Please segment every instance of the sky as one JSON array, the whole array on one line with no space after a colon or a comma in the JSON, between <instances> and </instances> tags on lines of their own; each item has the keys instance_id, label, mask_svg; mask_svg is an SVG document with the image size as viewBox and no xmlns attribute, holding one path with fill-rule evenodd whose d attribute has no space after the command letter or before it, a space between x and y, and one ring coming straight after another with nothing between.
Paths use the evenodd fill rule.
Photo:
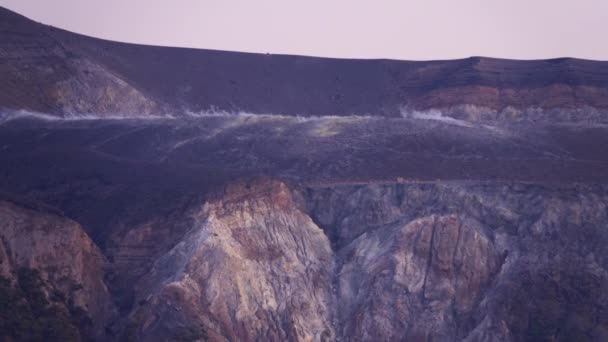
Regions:
<instances>
[{"instance_id":1,"label":"sky","mask_svg":"<svg viewBox=\"0 0 608 342\"><path fill-rule=\"evenodd\" d=\"M536 59L562 57L575 57L608 61L608 0L306 0L0 0L0 5L43 23L80 33L106 39L145 44L239 51L349 58L384 58L418 60L462 58L472 56L483 56L522 59Z\"/></svg>"}]
</instances>

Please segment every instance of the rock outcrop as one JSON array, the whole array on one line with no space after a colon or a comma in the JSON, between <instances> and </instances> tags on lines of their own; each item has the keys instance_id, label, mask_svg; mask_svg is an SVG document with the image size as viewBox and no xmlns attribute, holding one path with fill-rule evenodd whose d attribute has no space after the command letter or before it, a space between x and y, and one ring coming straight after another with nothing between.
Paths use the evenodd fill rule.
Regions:
<instances>
[{"instance_id":1,"label":"rock outcrop","mask_svg":"<svg viewBox=\"0 0 608 342\"><path fill-rule=\"evenodd\" d=\"M135 115L139 116L160 115L164 114L164 105L156 100L151 98L135 87L126 79L89 56L83 54L73 47L72 42L75 35L71 38L61 38L57 36L59 30L44 25L38 24L5 9L0 9L0 78L0 108L7 109L49 113L62 117L81 116L95 116L99 117L116 116L126 117Z\"/></svg>"},{"instance_id":2,"label":"rock outcrop","mask_svg":"<svg viewBox=\"0 0 608 342\"><path fill-rule=\"evenodd\" d=\"M125 227L131 252L149 243L153 230L167 234L154 251L141 256L148 262L114 260L104 269L105 259L77 223L49 211L22 208L4 201L0 209L2 220L2 296L39 326L48 313L59 313L61 330L75 341L83 337L116 340L295 340L302 341L373 340L472 341L577 340L604 341L608 336L608 257L608 189L600 185L440 182L432 184L401 183L318 186L294 185L273 179L236 182L185 208L182 219L164 220L168 227L189 224L187 228L161 230L158 224ZM2 321L5 337L20 329L9 320ZM118 283L102 277L106 269L129 282ZM42 309L35 305L35 298L41 299ZM27 302L27 310L17 304Z\"/></svg>"},{"instance_id":3,"label":"rock outcrop","mask_svg":"<svg viewBox=\"0 0 608 342\"><path fill-rule=\"evenodd\" d=\"M335 304L332 300L331 276L333 271L333 257L329 241L320 228L304 213L294 205L290 192L285 184L276 182L263 182L247 186L241 184L230 188L220 198L211 201L192 215L196 218L193 228L180 243L156 261L151 271L138 285L138 295L140 304L130 316L136 336L142 340L162 340L186 333L196 333L214 340L238 340L247 341L270 340L334 340L333 324Z\"/></svg>"},{"instance_id":4,"label":"rock outcrop","mask_svg":"<svg viewBox=\"0 0 608 342\"><path fill-rule=\"evenodd\" d=\"M402 339L437 341L605 340L608 323L605 314L608 302L604 288L608 287L607 224L608 194L603 186L584 186L504 184L480 185L448 184L417 184L349 186L304 190L302 198L315 222L332 238L337 264L341 324L338 330L343 338L367 340Z\"/></svg>"},{"instance_id":5,"label":"rock outcrop","mask_svg":"<svg viewBox=\"0 0 608 342\"><path fill-rule=\"evenodd\" d=\"M222 340L290 340L313 341L352 340L400 340L443 341L602 340L607 337L608 321L603 314L608 307L608 263L606 258L608 193L604 187L584 186L482 185L450 183L433 185L395 184L313 188L290 187L279 181L262 180L238 183L191 210L193 226L176 245L155 261L150 271L135 284L136 303L122 332L123 336L144 340L179 338Z\"/></svg>"},{"instance_id":6,"label":"rock outcrop","mask_svg":"<svg viewBox=\"0 0 608 342\"><path fill-rule=\"evenodd\" d=\"M0 336L7 340L88 340L92 338L104 339L106 325L114 319L116 313L107 288L103 280L105 260L104 256L77 223L53 213L24 208L3 200L0 204L0 272L2 301L0 308L2 319Z\"/></svg>"},{"instance_id":7,"label":"rock outcrop","mask_svg":"<svg viewBox=\"0 0 608 342\"><path fill-rule=\"evenodd\" d=\"M363 234L341 251L342 266L338 275L340 292L338 302L342 303L339 317L343 321L341 335L347 339L366 341L379 340L454 340L466 330L483 292L499 269L500 263L500 253L479 223L471 219L463 219L452 213L452 215L422 217L406 224L395 225L389 229Z\"/></svg>"}]
</instances>

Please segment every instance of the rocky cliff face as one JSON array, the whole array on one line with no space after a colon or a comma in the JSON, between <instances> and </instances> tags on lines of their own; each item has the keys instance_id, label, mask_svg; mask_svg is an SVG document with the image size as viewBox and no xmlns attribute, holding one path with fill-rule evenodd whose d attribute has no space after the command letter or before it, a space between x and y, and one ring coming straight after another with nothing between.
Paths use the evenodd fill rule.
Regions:
<instances>
[{"instance_id":1,"label":"rocky cliff face","mask_svg":"<svg viewBox=\"0 0 608 342\"><path fill-rule=\"evenodd\" d=\"M452 183L428 185L394 184L316 188L289 187L278 181L257 181L233 185L219 196L192 210L194 224L181 241L155 261L151 271L137 283L138 305L131 311L125 335L144 340L164 340L176 337L218 340L395 340L399 339L437 341L604 340L607 336L608 322L604 315L608 302L604 289L608 284L605 256L608 237L606 231L608 196L604 187L549 187L530 185L481 185Z\"/></svg>"},{"instance_id":2,"label":"rocky cliff face","mask_svg":"<svg viewBox=\"0 0 608 342\"><path fill-rule=\"evenodd\" d=\"M343 314L342 337L361 336L362 340L383 339L500 341L509 340L601 340L605 338L606 320L601 318L606 306L603 288L606 284L606 261L604 256L606 233L606 193L603 187L548 187L529 185L491 185L434 184L430 185L395 185L348 187L334 189L308 190L309 210L319 225L327 227L337 246L340 291Z\"/></svg>"},{"instance_id":3,"label":"rocky cliff face","mask_svg":"<svg viewBox=\"0 0 608 342\"><path fill-rule=\"evenodd\" d=\"M331 284L333 268L333 256L329 241L321 229L304 213L294 205L289 189L281 182L254 184L247 188L243 185L229 188L221 198L208 202L198 212L194 212L195 222L191 230L180 243L156 261L150 273L139 283L137 293L145 300L130 316L138 330L138 336L144 340L162 340L185 329L197 329L213 340L284 340L288 339L309 340L329 340L333 338L334 305Z\"/></svg>"},{"instance_id":4,"label":"rocky cliff face","mask_svg":"<svg viewBox=\"0 0 608 342\"><path fill-rule=\"evenodd\" d=\"M76 340L94 338L104 339L105 333L105 326L115 318L114 306L103 279L105 260L104 256L77 223L52 213L24 208L8 202L0 202L0 275L2 283L0 287L0 315L3 319L0 325L0 337L7 340Z\"/></svg>"}]
</instances>

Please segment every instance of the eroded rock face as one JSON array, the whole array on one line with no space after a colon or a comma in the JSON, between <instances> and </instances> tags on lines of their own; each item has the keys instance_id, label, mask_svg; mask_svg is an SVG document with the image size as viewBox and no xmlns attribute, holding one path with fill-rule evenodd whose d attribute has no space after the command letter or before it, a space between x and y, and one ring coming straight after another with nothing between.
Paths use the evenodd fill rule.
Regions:
<instances>
[{"instance_id":1,"label":"eroded rock face","mask_svg":"<svg viewBox=\"0 0 608 342\"><path fill-rule=\"evenodd\" d=\"M150 97L112 70L89 56L84 55L71 45L78 36L65 40L54 36L59 30L27 20L4 9L0 9L2 20L0 24L0 75L2 75L0 102L3 109L22 110L53 113L59 116L76 116L91 115L103 117L114 116L128 117L132 116L163 115L165 107L162 102Z\"/></svg>"},{"instance_id":2,"label":"eroded rock face","mask_svg":"<svg viewBox=\"0 0 608 342\"><path fill-rule=\"evenodd\" d=\"M115 315L113 304L103 279L105 258L79 225L74 221L49 213L24 208L2 200L0 207L0 275L6 282L4 290L9 292L11 287L21 288L16 293L24 298L17 298L18 308L28 307L28 312L32 311L37 322L44 316L61 316L64 321L59 322L43 323L42 329L49 325L62 326L75 339L104 338L104 329L106 324L112 321ZM28 323L20 322L26 325L26 330L36 328ZM51 338L46 330L43 337ZM10 297L8 305L2 309L10 309ZM16 311L7 314L18 315ZM14 319L24 319L28 317L17 317ZM13 326L12 331L20 330ZM29 303L23 305L23 299Z\"/></svg>"},{"instance_id":3,"label":"eroded rock face","mask_svg":"<svg viewBox=\"0 0 608 342\"><path fill-rule=\"evenodd\" d=\"M92 322L77 334L113 340L259 340L280 341L389 340L452 341L605 340L608 336L608 192L604 186L582 185L482 184L466 183L333 185L322 187L289 185L275 180L261 180L234 183L179 214L121 229L125 251L104 250L115 258L106 272L124 281L102 280L104 258L78 224L53 213L22 208L4 201L0 207L2 222L1 270L3 277L19 288L24 268L40 274L40 289L49 302L57 292L64 297L52 303L67 316L77 308ZM122 309L115 320L112 301ZM107 336L100 332L108 325Z\"/></svg>"},{"instance_id":4,"label":"eroded rock face","mask_svg":"<svg viewBox=\"0 0 608 342\"><path fill-rule=\"evenodd\" d=\"M338 276L340 288L339 302L348 305L342 305L339 316L342 320L342 336L357 340L430 339L450 340L469 324L482 292L499 268L499 253L478 222L453 215L441 216L434 215L417 219L404 225L398 224L385 230L362 234L340 253L343 263Z\"/></svg>"},{"instance_id":5,"label":"eroded rock face","mask_svg":"<svg viewBox=\"0 0 608 342\"><path fill-rule=\"evenodd\" d=\"M605 313L608 303L605 289L608 284L606 255L608 238L607 190L600 186L476 185L440 183L432 184L371 185L308 189L302 195L308 214L333 237L341 296L340 333L346 339L402 339L437 341L605 340L608 323Z\"/></svg>"},{"instance_id":6,"label":"eroded rock face","mask_svg":"<svg viewBox=\"0 0 608 342\"><path fill-rule=\"evenodd\" d=\"M329 340L516 341L535 339L572 340L601 340L606 338L608 297L605 290L608 283L606 251L608 239L606 230L608 197L604 188L589 186L545 187L532 185L398 184L350 186L300 189L275 181L257 181L252 183L239 183L192 212L194 224L182 241L156 261L151 271L136 284L137 305L130 314L125 336L147 340L178 338L221 340L292 340L315 341Z\"/></svg>"},{"instance_id":7,"label":"eroded rock face","mask_svg":"<svg viewBox=\"0 0 608 342\"><path fill-rule=\"evenodd\" d=\"M314 341L334 339L333 316L334 304L332 298L331 276L333 269L333 256L329 241L321 229L304 213L293 204L290 191L284 183L264 182L249 186L241 185L229 188L223 196L206 204L200 211L195 213L196 222L193 228L181 242L157 261L151 273L140 282L138 292L145 299L130 317L136 328L135 336L143 340L162 340L185 334L207 336L213 340L295 340Z\"/></svg>"},{"instance_id":8,"label":"eroded rock face","mask_svg":"<svg viewBox=\"0 0 608 342\"><path fill-rule=\"evenodd\" d=\"M124 80L94 61L84 58L76 58L69 60L68 66L71 72L65 79L57 83L52 92L53 99L66 117L79 116L85 113L85 116L121 117L129 117L131 112L140 115L160 116L165 115L163 105L147 96Z\"/></svg>"}]
</instances>

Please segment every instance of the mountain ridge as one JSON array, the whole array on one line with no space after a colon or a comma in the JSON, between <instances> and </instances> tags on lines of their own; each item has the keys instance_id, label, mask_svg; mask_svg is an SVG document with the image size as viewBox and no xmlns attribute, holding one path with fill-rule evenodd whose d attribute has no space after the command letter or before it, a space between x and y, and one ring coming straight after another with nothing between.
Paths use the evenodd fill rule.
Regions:
<instances>
[{"instance_id":1,"label":"mountain ridge","mask_svg":"<svg viewBox=\"0 0 608 342\"><path fill-rule=\"evenodd\" d=\"M212 49L192 47L165 45L158 45L129 42L113 39L102 38L72 31L34 20L24 15L4 7L0 6L0 15L5 19L11 19L13 23L18 20L24 23L35 24L78 36L85 38L114 43L139 46L147 47L168 48L190 50L197 50L221 52L232 53L258 55L267 55L291 57L305 57L317 59L346 60L379 61L421 62L419 63L430 62L463 61L463 60L476 59L498 60L509 61L554 61L573 60L595 62L604 62L608 63L608 61L588 59L584 58L566 56L547 58L520 59L516 58L504 58L491 56L473 55L467 57L451 59L439 59L411 60L395 58L372 58L342 57L333 57L309 55L276 53L250 52L231 50Z\"/></svg>"},{"instance_id":2,"label":"mountain ridge","mask_svg":"<svg viewBox=\"0 0 608 342\"><path fill-rule=\"evenodd\" d=\"M0 25L0 55L4 65L0 70L3 81L0 86L5 92L0 98L0 109L27 109L59 116L93 114L101 117L118 113L138 113L148 115L182 115L186 112L217 111L260 113L291 115L351 115L398 116L402 107L418 110L436 109L450 112L470 105L483 112L499 112L510 109L525 112L537 107L544 111L563 110L586 106L602 111L608 110L608 62L566 58L543 60L511 60L481 57L471 57L457 60L407 61L384 59L350 59L233 52L227 51L152 46L117 42L94 38L43 25L4 9L0 12L4 25ZM35 86L40 93L33 97L28 93Z\"/></svg>"}]
</instances>

